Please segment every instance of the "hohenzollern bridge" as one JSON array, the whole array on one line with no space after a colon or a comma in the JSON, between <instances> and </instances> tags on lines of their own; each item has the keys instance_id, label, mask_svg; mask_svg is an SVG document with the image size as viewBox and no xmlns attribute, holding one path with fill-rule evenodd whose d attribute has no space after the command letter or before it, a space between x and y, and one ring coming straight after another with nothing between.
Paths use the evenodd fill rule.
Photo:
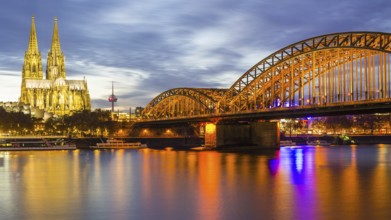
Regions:
<instances>
[{"instance_id":1,"label":"hohenzollern bridge","mask_svg":"<svg viewBox=\"0 0 391 220\"><path fill-rule=\"evenodd\" d=\"M380 112L391 111L391 56L391 34L375 32L347 32L331 34L310 38L290 45L275 52L254 65L247 71L229 88L224 89L210 88L176 88L163 92L152 100L145 108L143 112L144 121L160 122L176 120L199 121L206 121L210 119L271 119L307 116Z\"/></svg>"}]
</instances>

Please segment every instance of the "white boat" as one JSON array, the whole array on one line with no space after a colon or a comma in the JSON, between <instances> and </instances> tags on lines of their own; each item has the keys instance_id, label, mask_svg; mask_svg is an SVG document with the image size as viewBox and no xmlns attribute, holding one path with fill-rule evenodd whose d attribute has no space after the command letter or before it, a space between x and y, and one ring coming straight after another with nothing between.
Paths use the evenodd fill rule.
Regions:
<instances>
[{"instance_id":1,"label":"white boat","mask_svg":"<svg viewBox=\"0 0 391 220\"><path fill-rule=\"evenodd\" d=\"M308 142L307 140L307 145L322 146L327 146L331 145L331 143L325 140L309 140Z\"/></svg>"},{"instance_id":2,"label":"white boat","mask_svg":"<svg viewBox=\"0 0 391 220\"><path fill-rule=\"evenodd\" d=\"M280 140L280 146L296 146L296 143L291 140Z\"/></svg>"},{"instance_id":3,"label":"white boat","mask_svg":"<svg viewBox=\"0 0 391 220\"><path fill-rule=\"evenodd\" d=\"M104 143L97 143L96 146L90 146L90 148L95 149L134 149L145 148L148 146L145 144L143 144L139 142L135 142L131 143L132 142L125 142L124 140L112 139L113 138L109 139Z\"/></svg>"}]
</instances>

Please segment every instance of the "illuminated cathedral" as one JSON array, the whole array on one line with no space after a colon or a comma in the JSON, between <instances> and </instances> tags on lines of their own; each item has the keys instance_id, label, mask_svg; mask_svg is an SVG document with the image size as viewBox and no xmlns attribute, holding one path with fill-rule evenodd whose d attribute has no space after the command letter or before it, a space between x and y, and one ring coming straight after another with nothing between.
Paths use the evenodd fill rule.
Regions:
<instances>
[{"instance_id":1,"label":"illuminated cathedral","mask_svg":"<svg viewBox=\"0 0 391 220\"><path fill-rule=\"evenodd\" d=\"M60 41L58 31L57 18L54 19L54 27L51 47L48 53L46 69L46 75L45 79L43 78L42 61L40 52L38 48L38 42L36 32L34 17L32 17L32 21L28 47L25 53L22 75L21 95L18 102L29 105L33 109L38 109L58 116L69 115L73 112L91 109L90 98L86 80L67 80L66 76L65 61L63 53L61 50Z\"/></svg>"}]
</instances>

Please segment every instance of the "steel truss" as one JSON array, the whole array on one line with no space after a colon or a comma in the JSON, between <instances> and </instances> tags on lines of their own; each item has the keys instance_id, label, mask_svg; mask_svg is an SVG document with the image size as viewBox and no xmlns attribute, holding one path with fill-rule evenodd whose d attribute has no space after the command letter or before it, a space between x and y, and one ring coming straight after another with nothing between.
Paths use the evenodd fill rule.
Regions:
<instances>
[{"instance_id":1,"label":"steel truss","mask_svg":"<svg viewBox=\"0 0 391 220\"><path fill-rule=\"evenodd\" d=\"M391 34L387 33L361 32L350 32L325 35L301 41L284 48L272 54L255 65L238 79L225 94L218 103L219 109L223 109L223 112L237 112L257 109L311 105L353 101L358 100L390 97L389 91L390 73Z\"/></svg>"},{"instance_id":2,"label":"steel truss","mask_svg":"<svg viewBox=\"0 0 391 220\"><path fill-rule=\"evenodd\" d=\"M171 89L161 94L152 100L144 110L144 115L150 118L186 117L205 114L218 113L237 113L249 111L258 111L275 108L299 108L308 106L346 104L368 100L387 99L391 97L390 81L391 75L391 34L374 32L349 32L324 35L304 40L281 49L262 60L246 72L228 89L206 89L184 88Z\"/></svg>"},{"instance_id":3,"label":"steel truss","mask_svg":"<svg viewBox=\"0 0 391 220\"><path fill-rule=\"evenodd\" d=\"M164 118L181 117L202 115L206 114L210 114L216 112L216 104L218 100L222 97L226 90L226 89L186 88L175 88L166 91L160 94L151 101L146 107L143 111L143 117L146 118L157 119Z\"/></svg>"}]
</instances>

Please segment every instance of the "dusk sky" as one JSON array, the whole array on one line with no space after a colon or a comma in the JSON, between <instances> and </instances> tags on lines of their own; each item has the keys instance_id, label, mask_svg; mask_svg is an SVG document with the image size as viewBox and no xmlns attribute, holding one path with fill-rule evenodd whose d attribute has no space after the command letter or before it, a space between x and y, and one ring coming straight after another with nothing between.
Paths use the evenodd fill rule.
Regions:
<instances>
[{"instance_id":1,"label":"dusk sky","mask_svg":"<svg viewBox=\"0 0 391 220\"><path fill-rule=\"evenodd\" d=\"M329 33L355 31L391 32L391 0L321 0L196 0L192 1L178 0L144 0L140 1L122 0L14 0L3 2L0 8L0 101L17 101L20 95L21 75L25 50L27 49L31 23L31 16L35 17L39 49L41 53L44 71L46 70L46 60L52 37L54 17L57 16L62 50L66 58L67 79L87 79L93 108L110 108L110 103L106 100L111 93L111 81L115 82L115 92L118 98L116 108L127 111L129 107L144 106L157 95L166 90L179 87L216 88L228 88L245 72L255 64L270 54L284 47L301 40Z\"/></svg>"}]
</instances>

